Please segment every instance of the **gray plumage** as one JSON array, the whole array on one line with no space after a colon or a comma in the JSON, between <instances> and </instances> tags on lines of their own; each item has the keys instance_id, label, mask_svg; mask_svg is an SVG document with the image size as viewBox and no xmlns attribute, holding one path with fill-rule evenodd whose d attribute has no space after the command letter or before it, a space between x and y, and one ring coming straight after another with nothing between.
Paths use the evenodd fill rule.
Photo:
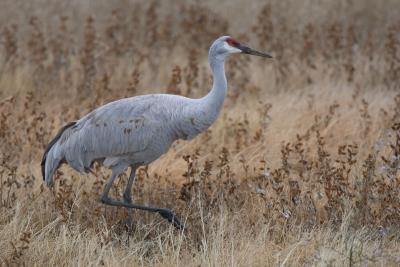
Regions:
<instances>
[{"instance_id":1,"label":"gray plumage","mask_svg":"<svg viewBox=\"0 0 400 267\"><path fill-rule=\"evenodd\" d=\"M213 108L213 112L207 116L203 110L207 109L201 101L173 95L160 94L156 95L147 95L118 100L105 105L93 111L65 129L55 144L51 147L46 156L45 173L45 180L47 184L51 184L53 175L60 161L64 160L76 170L82 173L87 171L94 160L101 160L104 166L112 168L119 168L124 170L132 164L146 165L150 163L166 152L172 143L178 139L191 139L209 127L216 118L218 109Z\"/></svg>"},{"instance_id":2,"label":"gray plumage","mask_svg":"<svg viewBox=\"0 0 400 267\"><path fill-rule=\"evenodd\" d=\"M96 109L80 119L63 127L46 149L42 161L42 170L45 181L49 186L53 184L53 175L61 163L66 163L81 173L89 172L92 164L96 161L112 169L113 173L103 195L103 202L108 204L136 208L132 206L127 206L131 201L130 193L134 178L136 167L149 164L167 152L173 142L179 139L189 140L206 130L216 119L221 109L226 95L227 85L224 68L225 59L231 54L240 52L262 56L271 57L267 54L261 53L244 46L228 36L224 36L217 39L209 49L209 61L214 76L212 89L205 97L198 99L192 99L177 95L159 94L145 95L122 99L107 104ZM132 170L124 196L126 203L114 201L108 198L108 191L114 179L125 171L130 166ZM176 217L172 214L162 214L167 210L140 206L139 208L158 212L164 217L176 224Z\"/></svg>"}]
</instances>

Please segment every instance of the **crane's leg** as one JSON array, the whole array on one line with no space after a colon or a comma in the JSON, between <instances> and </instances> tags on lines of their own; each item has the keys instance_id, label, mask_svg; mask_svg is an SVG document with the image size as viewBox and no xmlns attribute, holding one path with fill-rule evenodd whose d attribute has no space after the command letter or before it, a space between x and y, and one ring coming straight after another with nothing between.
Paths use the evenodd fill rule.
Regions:
<instances>
[{"instance_id":1,"label":"crane's leg","mask_svg":"<svg viewBox=\"0 0 400 267\"><path fill-rule=\"evenodd\" d=\"M131 168L131 172L128 180L126 188L123 195L123 199L128 203L132 203L132 187L135 180L136 169L137 168L132 166Z\"/></svg>"},{"instance_id":2,"label":"crane's leg","mask_svg":"<svg viewBox=\"0 0 400 267\"><path fill-rule=\"evenodd\" d=\"M176 216L173 211L165 208L158 208L141 205L136 204L128 203L124 201L118 201L111 199L108 195L111 187L116 177L124 171L113 170L112 174L109 180L106 185L103 193L101 199L102 203L113 206L125 207L131 209L136 209L143 210L151 212L158 213L164 218L171 222L175 227L183 230L184 226ZM127 187L130 186L129 191L129 198L131 193L131 188L133 184L134 180L134 174L132 178L132 172L131 174L128 183ZM133 173L136 173L134 172L132 168ZM128 190L128 188L125 191ZM125 195L124 198L125 200Z\"/></svg>"},{"instance_id":3,"label":"crane's leg","mask_svg":"<svg viewBox=\"0 0 400 267\"><path fill-rule=\"evenodd\" d=\"M116 178L120 175L122 171L113 170L111 176L106 185L104 188L103 195L102 193L100 200L102 201L100 202L106 203L110 198L109 199L108 194L110 191L111 187L114 182L115 178Z\"/></svg>"},{"instance_id":4,"label":"crane's leg","mask_svg":"<svg viewBox=\"0 0 400 267\"><path fill-rule=\"evenodd\" d=\"M132 209L136 209L143 210L151 212L158 213L164 218L171 222L175 227L179 229L183 229L185 227L184 226L176 216L173 211L170 210L165 208L157 208L148 206L133 204L128 203L120 201L113 200L107 197L106 198L102 197L102 202L109 205L114 206L124 207Z\"/></svg>"},{"instance_id":5,"label":"crane's leg","mask_svg":"<svg viewBox=\"0 0 400 267\"><path fill-rule=\"evenodd\" d=\"M124 201L127 203L131 204L132 202L132 187L135 180L136 168L135 166L131 166L131 171L125 190L123 196ZM132 228L133 216L133 211L134 210L130 209L128 211L128 218L126 223L128 227L131 231Z\"/></svg>"}]
</instances>

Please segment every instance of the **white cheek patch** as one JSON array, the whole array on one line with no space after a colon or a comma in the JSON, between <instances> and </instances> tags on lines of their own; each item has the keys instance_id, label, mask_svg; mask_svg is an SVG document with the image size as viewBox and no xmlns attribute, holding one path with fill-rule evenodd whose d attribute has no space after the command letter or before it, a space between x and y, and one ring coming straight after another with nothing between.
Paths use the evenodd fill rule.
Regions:
<instances>
[{"instance_id":1,"label":"white cheek patch","mask_svg":"<svg viewBox=\"0 0 400 267\"><path fill-rule=\"evenodd\" d=\"M226 42L224 42L224 48L230 52L228 53L238 53L243 52L239 49L231 46Z\"/></svg>"}]
</instances>

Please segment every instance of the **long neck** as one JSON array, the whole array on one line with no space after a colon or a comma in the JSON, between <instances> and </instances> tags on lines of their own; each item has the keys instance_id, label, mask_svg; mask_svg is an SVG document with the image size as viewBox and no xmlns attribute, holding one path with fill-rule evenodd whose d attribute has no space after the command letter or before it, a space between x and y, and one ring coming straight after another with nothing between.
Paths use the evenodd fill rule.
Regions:
<instances>
[{"instance_id":1,"label":"long neck","mask_svg":"<svg viewBox=\"0 0 400 267\"><path fill-rule=\"evenodd\" d=\"M210 52L209 60L213 75L213 85L211 90L205 97L198 99L192 99L191 105L187 106L187 109L180 113L182 120L179 120L178 125L176 128L177 138L190 139L194 137L198 134L206 130L216 119L222 107L227 91L227 83L224 70L224 59L222 59L215 57Z\"/></svg>"},{"instance_id":2,"label":"long neck","mask_svg":"<svg viewBox=\"0 0 400 267\"><path fill-rule=\"evenodd\" d=\"M216 57L211 54L209 57L209 61L213 75L213 85L211 90L206 96L201 99L206 105L209 108L216 111L218 113L222 107L225 97L227 93L227 82L225 74L224 65L224 59L220 59Z\"/></svg>"}]
</instances>

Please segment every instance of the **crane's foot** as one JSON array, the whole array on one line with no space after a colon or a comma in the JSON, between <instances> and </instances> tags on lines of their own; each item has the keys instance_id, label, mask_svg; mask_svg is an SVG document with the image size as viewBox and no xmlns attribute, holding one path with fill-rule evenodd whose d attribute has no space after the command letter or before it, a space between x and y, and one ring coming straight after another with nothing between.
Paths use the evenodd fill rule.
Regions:
<instances>
[{"instance_id":1,"label":"crane's foot","mask_svg":"<svg viewBox=\"0 0 400 267\"><path fill-rule=\"evenodd\" d=\"M166 219L176 227L177 229L182 230L185 228L184 226L177 217L174 213L174 212L168 209L163 208L159 208L157 212L164 218Z\"/></svg>"}]
</instances>

